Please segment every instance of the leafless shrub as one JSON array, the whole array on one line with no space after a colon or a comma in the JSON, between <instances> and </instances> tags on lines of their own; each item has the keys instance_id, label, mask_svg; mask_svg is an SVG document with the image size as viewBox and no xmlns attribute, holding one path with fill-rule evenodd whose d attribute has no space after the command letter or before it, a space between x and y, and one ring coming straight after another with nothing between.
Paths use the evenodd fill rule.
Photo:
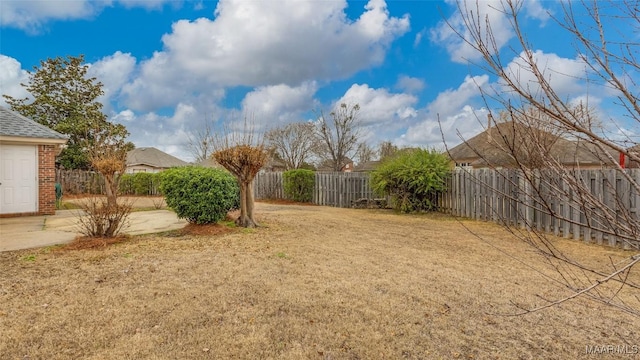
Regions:
<instances>
[{"instance_id":1,"label":"leafless shrub","mask_svg":"<svg viewBox=\"0 0 640 360\"><path fill-rule=\"evenodd\" d=\"M124 229L129 225L128 217L132 210L133 206L132 201L121 201L115 205L110 203L107 198L93 196L77 203L82 211L77 217L79 230L82 234L88 237L115 237Z\"/></svg>"},{"instance_id":2,"label":"leafless shrub","mask_svg":"<svg viewBox=\"0 0 640 360\"><path fill-rule=\"evenodd\" d=\"M166 205L165 201L163 197L154 197L156 198L152 198L152 201L154 209L159 210L163 209Z\"/></svg>"}]
</instances>

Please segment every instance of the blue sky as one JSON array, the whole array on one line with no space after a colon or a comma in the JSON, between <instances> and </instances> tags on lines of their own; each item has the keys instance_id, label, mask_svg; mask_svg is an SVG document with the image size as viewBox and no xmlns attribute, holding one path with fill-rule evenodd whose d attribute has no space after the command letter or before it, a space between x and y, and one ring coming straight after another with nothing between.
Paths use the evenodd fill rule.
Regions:
<instances>
[{"instance_id":1,"label":"blue sky","mask_svg":"<svg viewBox=\"0 0 640 360\"><path fill-rule=\"evenodd\" d=\"M468 138L481 130L486 114L478 86L493 85L497 81L464 59L476 60L475 55L451 33L443 20L457 21L455 1L388 1L276 0L272 1L236 0L204 1L124 0L87 1L79 0L20 1L3 0L0 4L0 92L20 98L27 95L19 84L27 79L26 72L46 58L84 54L92 73L105 85L104 110L112 120L126 125L136 146L153 146L186 160L192 159L186 148L187 138L210 121L220 124L237 122L247 115L262 129L313 119L317 110L327 110L339 102L359 103L364 126L363 139L374 147L381 141L390 140L400 146L443 146L437 119L438 114L449 146L459 143L458 132ZM539 57L559 73L572 75L576 68L575 53L569 39L563 36L549 15L559 12L557 3L531 0L523 8L525 28ZM491 8L497 1L480 2L482 11L490 17L505 48L513 41L513 33L506 25L506 19ZM578 79L559 81L567 98L579 98L585 92Z\"/></svg>"}]
</instances>

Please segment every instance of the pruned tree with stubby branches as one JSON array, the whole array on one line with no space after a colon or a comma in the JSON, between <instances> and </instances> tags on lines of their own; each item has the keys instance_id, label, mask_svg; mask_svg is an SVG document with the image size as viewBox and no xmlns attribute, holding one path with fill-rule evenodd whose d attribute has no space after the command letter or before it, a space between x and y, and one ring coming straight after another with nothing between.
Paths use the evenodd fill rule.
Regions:
<instances>
[{"instance_id":1,"label":"pruned tree with stubby branches","mask_svg":"<svg viewBox=\"0 0 640 360\"><path fill-rule=\"evenodd\" d=\"M519 315L548 308L579 297L583 297L640 317L640 285L638 264L640 260L640 217L628 204L629 198L616 195L616 184L605 175L614 171L616 177L627 182L631 193L640 194L640 178L626 170L619 157L625 158L628 163L640 163L638 144L634 137L625 135L640 132L640 101L636 80L640 65L637 58L640 48L636 35L640 25L640 17L636 1L560 1L561 13L555 16L550 14L558 27L572 38L577 59L584 67L584 76L578 79L589 89L603 88L615 97L613 104L617 116L599 119L590 103L590 97L582 95L579 101L559 92L555 79L566 76L542 61L522 27L524 0L504 0L491 9L504 15L516 40L503 49L500 45L491 20L479 3L458 1L459 22L449 24L467 46L471 47L482 57L480 68L499 79L496 86L481 88L489 112L502 123L491 129L495 147L512 161L508 165L521 171L522 181L512 185L532 189L527 198L513 197L509 194L501 195L526 207L535 204L536 210L559 221L583 226L589 234L599 234L622 246L632 250L627 258L621 261L605 260L606 266L595 266L570 257L557 247L554 237L536 227L525 214L521 214L517 224L504 220L509 231L545 257L558 276L551 279L569 291L566 296L554 299L545 298L542 304L520 308ZM580 163L563 161L552 149L559 142L574 144L563 155L578 158L578 152L587 153L598 161L603 172L600 178L605 187L605 194L592 193L592 179L584 177ZM571 208L560 210L553 203L554 198L574 198ZM489 167L504 166L484 158ZM504 22L499 27L504 32Z\"/></svg>"},{"instance_id":2,"label":"pruned tree with stubby branches","mask_svg":"<svg viewBox=\"0 0 640 360\"><path fill-rule=\"evenodd\" d=\"M268 151L265 147L262 137L255 135L254 129L245 123L244 130L240 133L231 133L227 132L226 136L217 137L215 141L215 151L212 156L218 163L234 175L238 181L240 188L240 215L236 222L238 226L249 228L259 226L254 215L254 198L253 181L255 177L269 159Z\"/></svg>"},{"instance_id":3,"label":"pruned tree with stubby branches","mask_svg":"<svg viewBox=\"0 0 640 360\"><path fill-rule=\"evenodd\" d=\"M95 124L89 128L86 138L92 141L86 140L82 143L91 167L104 177L106 198L93 197L80 203L81 208L86 214L80 214L78 218L81 231L88 237L116 237L127 224L127 220L132 208L131 202L118 202L119 183L121 176L125 173L127 152L133 148L132 143L125 141L129 133L123 125L107 122Z\"/></svg>"}]
</instances>

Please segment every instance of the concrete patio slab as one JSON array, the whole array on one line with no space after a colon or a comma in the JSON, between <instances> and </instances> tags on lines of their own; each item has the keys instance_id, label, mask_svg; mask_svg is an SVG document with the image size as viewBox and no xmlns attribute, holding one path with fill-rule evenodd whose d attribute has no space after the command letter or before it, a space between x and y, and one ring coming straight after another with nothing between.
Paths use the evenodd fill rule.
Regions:
<instances>
[{"instance_id":1,"label":"concrete patio slab","mask_svg":"<svg viewBox=\"0 0 640 360\"><path fill-rule=\"evenodd\" d=\"M78 210L57 210L56 215L44 216L29 216L13 218L0 218L0 251L9 251L49 246L71 242L80 235L78 225ZM130 225L123 232L130 235L136 235L156 233L182 228L187 222L178 218L174 212L166 210L155 210L151 211L136 211L131 213L129 219Z\"/></svg>"}]
</instances>

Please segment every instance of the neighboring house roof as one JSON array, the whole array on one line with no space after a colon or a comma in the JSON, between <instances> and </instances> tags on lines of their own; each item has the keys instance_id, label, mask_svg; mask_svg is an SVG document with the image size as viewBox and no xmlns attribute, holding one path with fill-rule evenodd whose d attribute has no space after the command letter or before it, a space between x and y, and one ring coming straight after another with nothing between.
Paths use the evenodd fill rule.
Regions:
<instances>
[{"instance_id":1,"label":"neighboring house roof","mask_svg":"<svg viewBox=\"0 0 640 360\"><path fill-rule=\"evenodd\" d=\"M211 158L207 158L207 159L194 163L195 166L199 166L209 168L222 168L222 167L215 159Z\"/></svg>"},{"instance_id":2,"label":"neighboring house roof","mask_svg":"<svg viewBox=\"0 0 640 360\"><path fill-rule=\"evenodd\" d=\"M16 112L10 110L4 107L0 106L0 136L5 140L7 138L44 139L48 142L59 143L66 143L68 136L57 132L22 115Z\"/></svg>"},{"instance_id":3,"label":"neighboring house roof","mask_svg":"<svg viewBox=\"0 0 640 360\"><path fill-rule=\"evenodd\" d=\"M528 148L532 150L534 141L547 142L544 146L547 150L549 155L564 165L600 166L611 163L606 154L589 142L570 140L554 134L511 122L499 123L457 146L449 150L449 154L452 160L459 163L468 163L474 167L485 167L490 166L507 167L515 165L514 160L507 149L512 147L526 153ZM608 154L617 160L617 154L612 148Z\"/></svg>"},{"instance_id":4,"label":"neighboring house roof","mask_svg":"<svg viewBox=\"0 0 640 360\"><path fill-rule=\"evenodd\" d=\"M127 154L126 166L144 165L156 168L168 168L188 165L186 162L166 153L159 150L153 147L143 147L131 150Z\"/></svg>"},{"instance_id":5,"label":"neighboring house roof","mask_svg":"<svg viewBox=\"0 0 640 360\"><path fill-rule=\"evenodd\" d=\"M371 161L365 162L354 167L354 172L369 172L373 171L380 165L381 161L377 160L379 161Z\"/></svg>"},{"instance_id":6,"label":"neighboring house roof","mask_svg":"<svg viewBox=\"0 0 640 360\"><path fill-rule=\"evenodd\" d=\"M262 168L266 171L281 171L286 170L287 167L285 162L283 160L272 158L270 158L268 162Z\"/></svg>"},{"instance_id":7,"label":"neighboring house roof","mask_svg":"<svg viewBox=\"0 0 640 360\"><path fill-rule=\"evenodd\" d=\"M334 170L332 165L333 165L331 160L324 160L318 165L317 170L317 171L322 172L333 172ZM353 164L353 160L348 157L344 157L342 162L343 164L341 171L345 171L345 167L349 168L346 166L352 164Z\"/></svg>"}]
</instances>

